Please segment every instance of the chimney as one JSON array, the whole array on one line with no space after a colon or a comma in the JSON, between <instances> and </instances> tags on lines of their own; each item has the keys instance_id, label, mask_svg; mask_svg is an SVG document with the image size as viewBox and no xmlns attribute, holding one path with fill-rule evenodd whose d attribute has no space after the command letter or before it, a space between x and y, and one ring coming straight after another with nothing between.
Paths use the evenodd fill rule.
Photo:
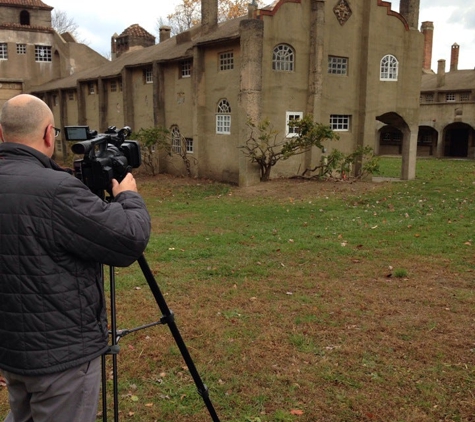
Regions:
<instances>
[{"instance_id":1,"label":"chimney","mask_svg":"<svg viewBox=\"0 0 475 422\"><path fill-rule=\"evenodd\" d=\"M459 52L460 46L456 43L454 43L451 48L451 56L450 67L450 71L456 71L458 70Z\"/></svg>"},{"instance_id":2,"label":"chimney","mask_svg":"<svg viewBox=\"0 0 475 422\"><path fill-rule=\"evenodd\" d=\"M418 22L419 20L420 0L400 0L399 12L406 20L410 28L418 29L419 24Z\"/></svg>"},{"instance_id":3,"label":"chimney","mask_svg":"<svg viewBox=\"0 0 475 422\"><path fill-rule=\"evenodd\" d=\"M437 87L439 88L445 85L445 72L446 62L444 59L440 59L439 61L438 59L437 79Z\"/></svg>"},{"instance_id":4,"label":"chimney","mask_svg":"<svg viewBox=\"0 0 475 422\"><path fill-rule=\"evenodd\" d=\"M250 2L248 5L248 19L255 19L257 16L258 5L256 2L256 0L253 0L251 4Z\"/></svg>"},{"instance_id":5,"label":"chimney","mask_svg":"<svg viewBox=\"0 0 475 422\"><path fill-rule=\"evenodd\" d=\"M427 21L422 23L421 27L421 31L424 36L424 45L423 68L425 70L431 70L432 55L433 41L433 37L434 27L433 22Z\"/></svg>"},{"instance_id":6,"label":"chimney","mask_svg":"<svg viewBox=\"0 0 475 422\"><path fill-rule=\"evenodd\" d=\"M216 29L218 22L218 0L201 0L201 15L202 33L206 34Z\"/></svg>"},{"instance_id":7,"label":"chimney","mask_svg":"<svg viewBox=\"0 0 475 422\"><path fill-rule=\"evenodd\" d=\"M159 41L160 43L165 41L169 39L171 34L171 27L167 26L161 26L159 29Z\"/></svg>"},{"instance_id":8,"label":"chimney","mask_svg":"<svg viewBox=\"0 0 475 422\"><path fill-rule=\"evenodd\" d=\"M117 39L118 35L119 34L115 33L114 34L111 38L111 59L115 59L116 58L117 48Z\"/></svg>"}]
</instances>

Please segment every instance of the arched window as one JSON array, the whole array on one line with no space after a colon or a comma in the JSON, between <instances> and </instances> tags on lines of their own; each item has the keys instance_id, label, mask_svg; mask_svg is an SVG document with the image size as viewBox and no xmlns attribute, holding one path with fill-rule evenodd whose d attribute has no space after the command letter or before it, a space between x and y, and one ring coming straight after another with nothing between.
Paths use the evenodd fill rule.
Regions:
<instances>
[{"instance_id":1,"label":"arched window","mask_svg":"<svg viewBox=\"0 0 475 422\"><path fill-rule=\"evenodd\" d=\"M216 124L216 134L231 134L231 108L229 102L225 99L221 99L217 105Z\"/></svg>"},{"instance_id":2,"label":"arched window","mask_svg":"<svg viewBox=\"0 0 475 422\"><path fill-rule=\"evenodd\" d=\"M398 61L395 56L391 55L386 55L381 59L380 68L380 80L385 81L398 81Z\"/></svg>"},{"instance_id":3,"label":"arched window","mask_svg":"<svg viewBox=\"0 0 475 422\"><path fill-rule=\"evenodd\" d=\"M23 9L20 13L20 25L25 25L29 26L30 24L30 15L28 11L24 10Z\"/></svg>"},{"instance_id":4,"label":"arched window","mask_svg":"<svg viewBox=\"0 0 475 422\"><path fill-rule=\"evenodd\" d=\"M273 70L280 71L293 71L294 69L295 53L292 47L286 44L280 44L275 47L273 51L273 57L272 66Z\"/></svg>"},{"instance_id":5,"label":"arched window","mask_svg":"<svg viewBox=\"0 0 475 422\"><path fill-rule=\"evenodd\" d=\"M179 154L181 153L181 135L178 126L172 126L171 129L171 141L172 139L171 147L173 152Z\"/></svg>"}]
</instances>

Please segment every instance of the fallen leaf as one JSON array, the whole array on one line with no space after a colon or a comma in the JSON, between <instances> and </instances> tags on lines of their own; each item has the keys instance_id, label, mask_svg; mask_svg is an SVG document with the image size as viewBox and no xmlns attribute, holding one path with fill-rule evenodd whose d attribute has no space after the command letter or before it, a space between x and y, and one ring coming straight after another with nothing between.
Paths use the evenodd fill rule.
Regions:
<instances>
[{"instance_id":1,"label":"fallen leaf","mask_svg":"<svg viewBox=\"0 0 475 422\"><path fill-rule=\"evenodd\" d=\"M301 410L297 409L293 409L289 412L293 415L302 415L305 413Z\"/></svg>"}]
</instances>

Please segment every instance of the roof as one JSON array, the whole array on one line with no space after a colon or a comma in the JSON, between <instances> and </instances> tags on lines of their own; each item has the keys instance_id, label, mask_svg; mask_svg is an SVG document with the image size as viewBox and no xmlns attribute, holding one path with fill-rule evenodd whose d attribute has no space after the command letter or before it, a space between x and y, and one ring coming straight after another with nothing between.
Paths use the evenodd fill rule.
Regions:
<instances>
[{"instance_id":1,"label":"roof","mask_svg":"<svg viewBox=\"0 0 475 422\"><path fill-rule=\"evenodd\" d=\"M166 62L177 61L191 58L193 54L193 47L199 44L225 41L239 39L239 23L246 18L242 17L220 23L217 29L211 33L201 36L200 30L200 26L195 27L188 31L189 35L183 33L152 46L137 50L130 51L121 55L116 59L97 67L78 72L68 77L49 82L45 84L33 88L32 92L42 92L60 89L76 88L77 82L85 80L92 80L100 78L111 78L119 76L125 67L143 66L155 62Z\"/></svg>"},{"instance_id":2,"label":"roof","mask_svg":"<svg viewBox=\"0 0 475 422\"><path fill-rule=\"evenodd\" d=\"M155 36L154 36L148 32L138 24L133 24L127 28L121 33L119 37L126 36L130 36L144 38L151 38L155 39Z\"/></svg>"},{"instance_id":3,"label":"roof","mask_svg":"<svg viewBox=\"0 0 475 422\"><path fill-rule=\"evenodd\" d=\"M40 8L44 9L51 10L54 8L52 7L47 5L43 2L40 0L0 0L0 6L7 6L36 8Z\"/></svg>"},{"instance_id":4,"label":"roof","mask_svg":"<svg viewBox=\"0 0 475 422\"><path fill-rule=\"evenodd\" d=\"M421 91L450 91L473 90L475 89L475 70L458 70L445 73L445 82L443 86L437 87L437 74L423 74L422 77Z\"/></svg>"}]
</instances>

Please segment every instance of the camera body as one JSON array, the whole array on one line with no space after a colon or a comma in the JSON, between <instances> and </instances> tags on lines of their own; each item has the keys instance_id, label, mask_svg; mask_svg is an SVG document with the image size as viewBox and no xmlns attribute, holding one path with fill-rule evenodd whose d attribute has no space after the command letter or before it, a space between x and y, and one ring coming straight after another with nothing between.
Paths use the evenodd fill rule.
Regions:
<instances>
[{"instance_id":1,"label":"camera body","mask_svg":"<svg viewBox=\"0 0 475 422\"><path fill-rule=\"evenodd\" d=\"M77 142L72 145L71 149L74 154L83 155L83 158L74 161L74 174L79 179L94 193L104 199L104 190L111 194L112 178L121 182L128 172L134 168L138 168L141 164L141 159L140 146L138 142L133 140L125 140L131 134L131 129L127 126L119 130L114 126L110 126L105 133L98 134L97 131L90 131L88 126L65 126L65 131L66 141Z\"/></svg>"}]
</instances>

